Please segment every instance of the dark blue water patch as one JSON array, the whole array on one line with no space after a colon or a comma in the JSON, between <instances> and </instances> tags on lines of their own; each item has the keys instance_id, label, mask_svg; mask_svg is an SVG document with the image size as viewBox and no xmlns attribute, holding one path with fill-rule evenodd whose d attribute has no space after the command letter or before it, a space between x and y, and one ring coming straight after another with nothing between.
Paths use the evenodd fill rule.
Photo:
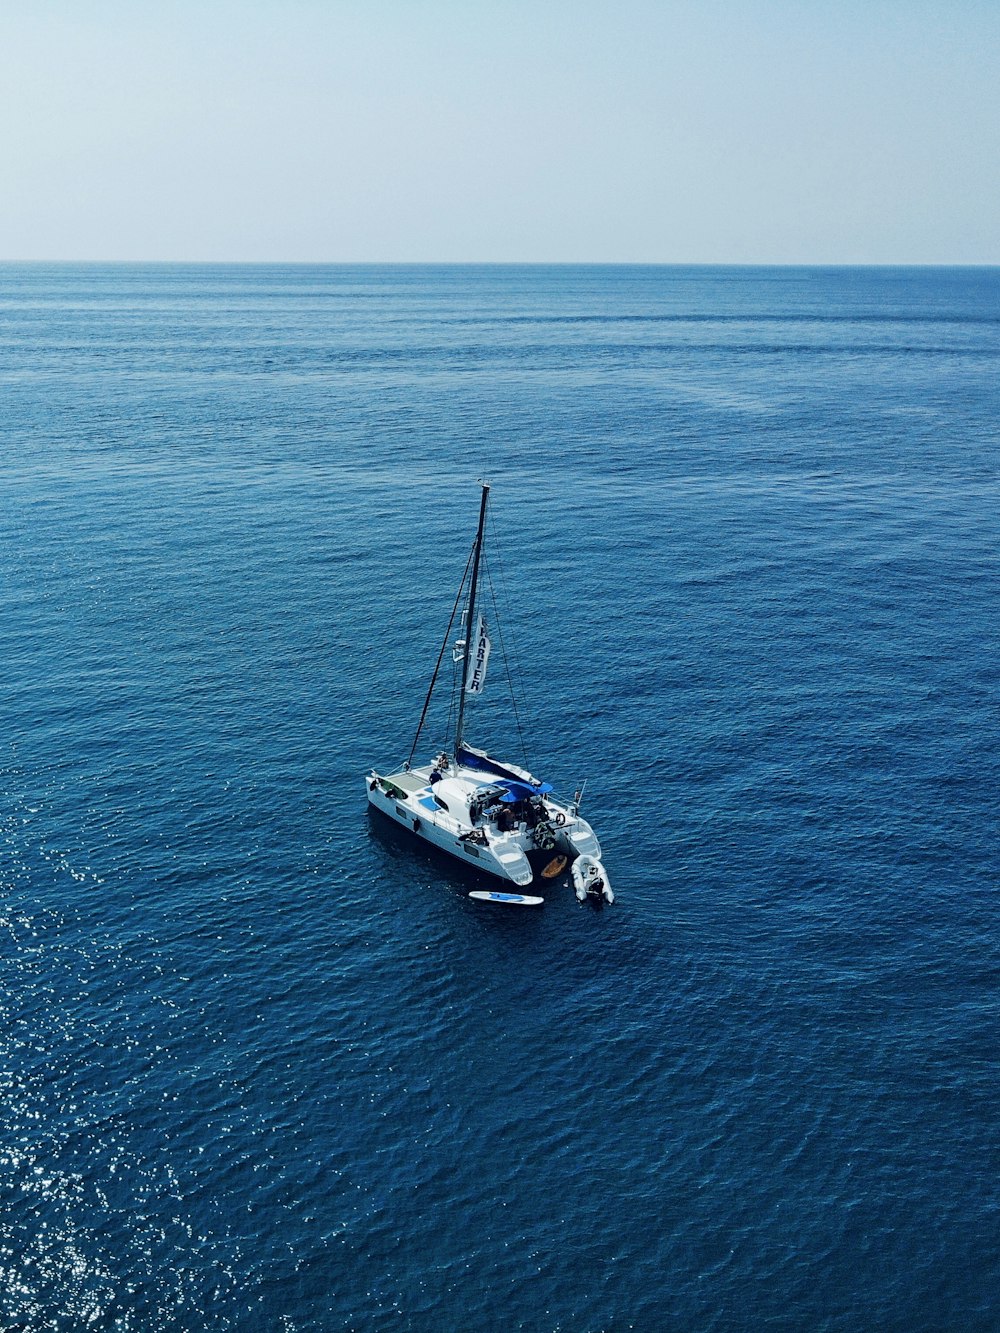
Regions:
<instances>
[{"instance_id":1,"label":"dark blue water patch","mask_svg":"<svg viewBox=\"0 0 1000 1333\"><path fill-rule=\"evenodd\" d=\"M0 1205L1 1322L37 1328L336 1328L993 1329L997 1286L996 1121L998 755L996 270L8 266L0 270L0 656L0 988L5 1186ZM523 688L516 715L494 675L473 736L530 764L568 794L587 780L583 809L599 831L618 902L600 913L578 904L565 877L535 913L470 902L471 878L366 815L364 772L405 759L467 554L481 476L494 481L493 598Z\"/></svg>"}]
</instances>

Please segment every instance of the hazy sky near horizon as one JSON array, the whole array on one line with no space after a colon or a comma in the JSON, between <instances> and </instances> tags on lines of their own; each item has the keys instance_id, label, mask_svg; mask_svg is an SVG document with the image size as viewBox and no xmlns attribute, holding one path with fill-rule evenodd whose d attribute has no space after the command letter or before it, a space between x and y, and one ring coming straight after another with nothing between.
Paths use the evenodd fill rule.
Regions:
<instances>
[{"instance_id":1,"label":"hazy sky near horizon","mask_svg":"<svg viewBox=\"0 0 1000 1333\"><path fill-rule=\"evenodd\" d=\"M829 263L1000 263L1000 0L577 0L160 0L0 0L0 260L387 261Z\"/></svg>"}]
</instances>

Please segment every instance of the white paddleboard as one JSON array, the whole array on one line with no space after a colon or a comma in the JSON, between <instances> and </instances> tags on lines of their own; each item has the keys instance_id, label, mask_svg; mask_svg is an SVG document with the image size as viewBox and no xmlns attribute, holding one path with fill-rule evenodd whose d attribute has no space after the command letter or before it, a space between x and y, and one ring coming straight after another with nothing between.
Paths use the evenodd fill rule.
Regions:
<instances>
[{"instance_id":1,"label":"white paddleboard","mask_svg":"<svg viewBox=\"0 0 1000 1333\"><path fill-rule=\"evenodd\" d=\"M509 893L497 891L470 891L469 897L476 900L494 902L510 905L529 906L541 906L544 900L542 897L528 896L515 893Z\"/></svg>"}]
</instances>

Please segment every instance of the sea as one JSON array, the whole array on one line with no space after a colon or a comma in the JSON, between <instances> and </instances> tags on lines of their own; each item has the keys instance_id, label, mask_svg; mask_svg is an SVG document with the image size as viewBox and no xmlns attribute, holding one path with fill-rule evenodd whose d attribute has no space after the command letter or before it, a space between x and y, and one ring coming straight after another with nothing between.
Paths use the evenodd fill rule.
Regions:
<instances>
[{"instance_id":1,"label":"sea","mask_svg":"<svg viewBox=\"0 0 1000 1333\"><path fill-rule=\"evenodd\" d=\"M90 1330L379 1331L984 1333L1000 1328L1000 456L1000 269L548 266L0 266L0 1327L7 1333ZM580 789L617 897L601 911L577 902L565 875L535 911L471 901L475 878L367 810L365 774L406 760L474 534L482 480L489 481L499 618L523 701L514 711L499 664L467 715L469 740L529 767L567 796ZM431 721L420 757L440 743Z\"/></svg>"}]
</instances>

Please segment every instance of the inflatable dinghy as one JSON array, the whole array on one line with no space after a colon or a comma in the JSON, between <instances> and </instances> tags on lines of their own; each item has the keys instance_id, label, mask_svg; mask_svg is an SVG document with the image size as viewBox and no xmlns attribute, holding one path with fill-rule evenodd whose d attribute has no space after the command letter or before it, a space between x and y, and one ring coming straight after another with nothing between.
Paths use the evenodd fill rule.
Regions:
<instances>
[{"instance_id":1,"label":"inflatable dinghy","mask_svg":"<svg viewBox=\"0 0 1000 1333\"><path fill-rule=\"evenodd\" d=\"M603 902L614 903L614 896L607 873L602 863L597 857L583 854L573 863L572 874L577 899L582 902L589 898L599 905Z\"/></svg>"}]
</instances>

